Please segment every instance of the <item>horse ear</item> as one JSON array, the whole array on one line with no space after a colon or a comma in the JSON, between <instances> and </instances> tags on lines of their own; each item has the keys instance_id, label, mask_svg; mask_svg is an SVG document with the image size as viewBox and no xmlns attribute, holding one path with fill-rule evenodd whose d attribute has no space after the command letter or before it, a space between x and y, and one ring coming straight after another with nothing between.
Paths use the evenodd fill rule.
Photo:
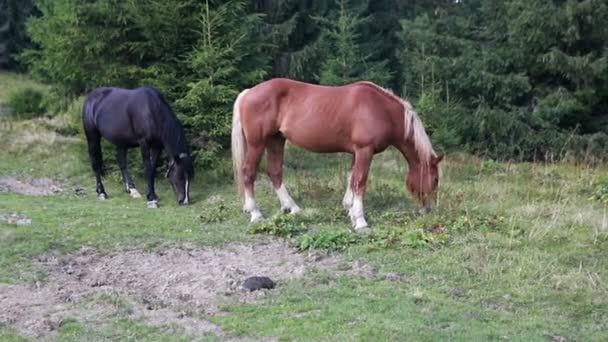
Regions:
<instances>
[{"instance_id":1,"label":"horse ear","mask_svg":"<svg viewBox=\"0 0 608 342\"><path fill-rule=\"evenodd\" d=\"M440 154L435 157L434 158L433 162L435 163L433 164L438 164L443 160L444 156L444 154Z\"/></svg>"}]
</instances>

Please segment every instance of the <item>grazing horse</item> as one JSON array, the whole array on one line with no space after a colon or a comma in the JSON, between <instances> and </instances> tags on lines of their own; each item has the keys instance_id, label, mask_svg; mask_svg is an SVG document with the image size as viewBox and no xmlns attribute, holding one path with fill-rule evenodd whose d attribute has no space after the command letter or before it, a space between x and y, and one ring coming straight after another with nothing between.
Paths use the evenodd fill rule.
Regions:
<instances>
[{"instance_id":1,"label":"grazing horse","mask_svg":"<svg viewBox=\"0 0 608 342\"><path fill-rule=\"evenodd\" d=\"M245 197L243 210L251 214L251 223L260 220L262 215L256 204L254 196L254 184L259 163L265 150L267 151L267 172L283 211L293 213L300 210L288 192L282 180L283 157L286 140L304 149L319 153L347 152L353 155L351 170L348 175L348 185L342 202L356 232L370 232L365 219L362 200L365 192L367 178L373 156L391 146L397 147L410 165L406 183L407 188L420 203L424 211L429 212L436 199L436 193L439 183L439 164L443 157L435 153L419 117L410 103L396 96L392 92L370 82L359 82L337 87L318 86L286 79L271 79L241 92L234 103L232 130L232 147L234 176L238 191Z\"/></svg>"},{"instance_id":2,"label":"grazing horse","mask_svg":"<svg viewBox=\"0 0 608 342\"><path fill-rule=\"evenodd\" d=\"M102 166L101 137L105 138L116 146L116 156L122 175L126 191L134 198L141 198L127 169L127 149L140 146L147 183L147 193L148 207L157 208L158 197L154 189L157 161L164 147L169 151L169 164L166 176L172 185L179 204L187 204L189 200L189 183L193 176L193 164L186 141L184 131L176 116L160 92L152 88L144 87L131 90L111 87L104 87L93 90L85 99L83 109L83 122L92 168L96 177L96 190L99 199L104 200L108 198L101 179Z\"/></svg>"}]
</instances>

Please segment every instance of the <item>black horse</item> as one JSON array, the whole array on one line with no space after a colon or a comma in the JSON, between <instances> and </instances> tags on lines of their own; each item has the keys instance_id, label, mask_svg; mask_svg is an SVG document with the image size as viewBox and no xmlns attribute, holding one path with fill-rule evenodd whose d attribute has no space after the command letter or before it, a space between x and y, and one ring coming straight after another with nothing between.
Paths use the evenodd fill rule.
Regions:
<instances>
[{"instance_id":1,"label":"black horse","mask_svg":"<svg viewBox=\"0 0 608 342\"><path fill-rule=\"evenodd\" d=\"M157 208L158 197L153 189L157 162L164 147L169 151L169 164L166 175L173 187L179 204L187 204L189 200L189 183L193 176L193 165L182 127L176 116L160 92L152 88L143 87L132 90L112 87L104 87L93 90L85 99L83 109L83 123L92 167L96 177L96 189L99 199L104 200L108 197L105 191L101 178L103 164L100 141L102 136L116 146L116 154L126 190L134 198L142 197L135 188L133 181L127 170L127 149L140 146L147 183L147 193L148 207Z\"/></svg>"}]
</instances>

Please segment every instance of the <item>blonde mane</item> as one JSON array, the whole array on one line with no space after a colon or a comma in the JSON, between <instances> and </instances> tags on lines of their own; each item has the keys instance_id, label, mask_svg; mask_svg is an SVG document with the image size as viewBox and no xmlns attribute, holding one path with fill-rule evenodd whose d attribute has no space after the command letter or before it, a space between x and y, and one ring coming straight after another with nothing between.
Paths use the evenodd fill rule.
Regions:
<instances>
[{"instance_id":1,"label":"blonde mane","mask_svg":"<svg viewBox=\"0 0 608 342\"><path fill-rule=\"evenodd\" d=\"M413 108L410 102L401 98L394 94L391 90L381 87L374 83L365 81L359 83L370 85L397 101L401 103L404 109L404 136L405 140L411 139L413 142L419 158L421 162L430 162L431 158L437 156L433 148L430 140L426 132L417 112Z\"/></svg>"}]
</instances>

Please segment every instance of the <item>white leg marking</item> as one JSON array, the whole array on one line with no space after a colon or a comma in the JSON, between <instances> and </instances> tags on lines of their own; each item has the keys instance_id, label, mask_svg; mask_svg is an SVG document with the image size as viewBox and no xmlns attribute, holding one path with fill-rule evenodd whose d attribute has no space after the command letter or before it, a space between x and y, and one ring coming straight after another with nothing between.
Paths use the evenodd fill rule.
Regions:
<instances>
[{"instance_id":1,"label":"white leg marking","mask_svg":"<svg viewBox=\"0 0 608 342\"><path fill-rule=\"evenodd\" d=\"M353 225L354 231L358 233L366 233L370 231L370 229L365 219L362 198L359 194L354 196L353 204L349 212L350 217Z\"/></svg>"},{"instance_id":2,"label":"white leg marking","mask_svg":"<svg viewBox=\"0 0 608 342\"><path fill-rule=\"evenodd\" d=\"M189 179L186 179L185 188L185 197L183 203L185 205L189 203Z\"/></svg>"},{"instance_id":3,"label":"white leg marking","mask_svg":"<svg viewBox=\"0 0 608 342\"><path fill-rule=\"evenodd\" d=\"M250 193L246 191L245 194L245 203L243 209L245 211L251 214L250 222L253 223L257 222L263 219L263 216L259 209L258 209L254 198Z\"/></svg>"},{"instance_id":4,"label":"white leg marking","mask_svg":"<svg viewBox=\"0 0 608 342\"><path fill-rule=\"evenodd\" d=\"M158 208L158 201L154 200L150 201L148 201L147 204L147 208L153 209Z\"/></svg>"},{"instance_id":5,"label":"white leg marking","mask_svg":"<svg viewBox=\"0 0 608 342\"><path fill-rule=\"evenodd\" d=\"M351 187L351 183L352 171L349 171L347 175L347 185L345 194L342 202L343 206L346 211L350 210L353 204L353 193Z\"/></svg>"},{"instance_id":6,"label":"white leg marking","mask_svg":"<svg viewBox=\"0 0 608 342\"><path fill-rule=\"evenodd\" d=\"M285 212L289 211L290 213L295 214L301 210L289 194L284 184L282 184L279 188L275 190L281 205L281 210Z\"/></svg>"},{"instance_id":7,"label":"white leg marking","mask_svg":"<svg viewBox=\"0 0 608 342\"><path fill-rule=\"evenodd\" d=\"M131 197L137 199L142 197L140 193L134 188L130 188L129 191Z\"/></svg>"}]
</instances>

